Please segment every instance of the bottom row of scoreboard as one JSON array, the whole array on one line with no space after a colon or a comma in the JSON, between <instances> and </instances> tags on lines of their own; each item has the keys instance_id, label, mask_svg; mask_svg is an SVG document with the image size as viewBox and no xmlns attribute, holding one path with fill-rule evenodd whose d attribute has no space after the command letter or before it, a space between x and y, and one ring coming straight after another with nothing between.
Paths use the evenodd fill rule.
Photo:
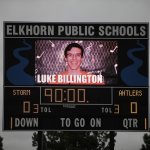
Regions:
<instances>
[{"instance_id":1,"label":"bottom row of scoreboard","mask_svg":"<svg viewBox=\"0 0 150 150\"><path fill-rule=\"evenodd\" d=\"M65 117L57 118L59 117L51 118L50 117L44 118L46 117L40 118L36 117L32 118L26 117L11 117L10 120L10 126L5 126L5 130L136 130L147 130L148 128L148 122L147 118L129 118L113 117L108 117L104 116L106 117L73 117Z\"/></svg>"}]
</instances>

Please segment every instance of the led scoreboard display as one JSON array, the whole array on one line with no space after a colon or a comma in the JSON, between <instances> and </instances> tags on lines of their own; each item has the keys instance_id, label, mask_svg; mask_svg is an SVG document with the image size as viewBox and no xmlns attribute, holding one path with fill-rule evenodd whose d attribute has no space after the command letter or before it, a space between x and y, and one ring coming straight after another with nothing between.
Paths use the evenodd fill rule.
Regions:
<instances>
[{"instance_id":1,"label":"led scoreboard display","mask_svg":"<svg viewBox=\"0 0 150 150\"><path fill-rule=\"evenodd\" d=\"M4 97L3 130L66 130L70 131L75 130L107 130L136 131L144 131L148 130L148 62L148 39L148 23L74 23L26 22L4 22Z\"/></svg>"}]
</instances>

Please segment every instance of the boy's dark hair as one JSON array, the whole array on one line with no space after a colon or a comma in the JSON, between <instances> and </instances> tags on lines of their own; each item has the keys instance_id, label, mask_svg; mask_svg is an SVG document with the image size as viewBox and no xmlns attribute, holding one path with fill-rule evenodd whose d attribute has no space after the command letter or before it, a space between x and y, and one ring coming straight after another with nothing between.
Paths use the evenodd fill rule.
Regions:
<instances>
[{"instance_id":1,"label":"boy's dark hair","mask_svg":"<svg viewBox=\"0 0 150 150\"><path fill-rule=\"evenodd\" d=\"M66 58L67 56L67 52L71 50L73 47L81 49L81 57L83 57L84 50L82 46L77 43L72 43L68 45L65 49L64 54Z\"/></svg>"}]
</instances>

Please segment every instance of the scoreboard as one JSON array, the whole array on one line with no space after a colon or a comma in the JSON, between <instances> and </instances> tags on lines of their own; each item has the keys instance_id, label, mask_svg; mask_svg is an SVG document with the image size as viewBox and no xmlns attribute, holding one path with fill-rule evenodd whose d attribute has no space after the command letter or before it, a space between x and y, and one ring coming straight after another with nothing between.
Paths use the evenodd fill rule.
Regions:
<instances>
[{"instance_id":1,"label":"scoreboard","mask_svg":"<svg viewBox=\"0 0 150 150\"><path fill-rule=\"evenodd\" d=\"M148 131L148 95L149 85L148 72L149 50L148 43L149 39L148 34L148 23L82 23L32 22L4 22L4 95L3 130L54 130L75 131L84 130L131 131ZM83 56L80 54L68 54L65 56L65 48L72 43L83 47ZM67 69L77 65L80 69L80 74L74 73L76 69L72 69L73 73L69 74Z\"/></svg>"}]
</instances>

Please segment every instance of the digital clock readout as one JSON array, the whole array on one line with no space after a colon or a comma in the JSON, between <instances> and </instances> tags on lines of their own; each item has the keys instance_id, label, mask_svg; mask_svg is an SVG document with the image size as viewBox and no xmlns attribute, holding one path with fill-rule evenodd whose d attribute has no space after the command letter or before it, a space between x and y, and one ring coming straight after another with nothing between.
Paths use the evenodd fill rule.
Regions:
<instances>
[{"instance_id":1,"label":"digital clock readout","mask_svg":"<svg viewBox=\"0 0 150 150\"><path fill-rule=\"evenodd\" d=\"M54 104L52 103L59 104L66 103L83 104L110 104L111 102L111 89L107 88L61 88L53 87L49 88L45 87L42 87L41 92L41 103Z\"/></svg>"}]
</instances>

